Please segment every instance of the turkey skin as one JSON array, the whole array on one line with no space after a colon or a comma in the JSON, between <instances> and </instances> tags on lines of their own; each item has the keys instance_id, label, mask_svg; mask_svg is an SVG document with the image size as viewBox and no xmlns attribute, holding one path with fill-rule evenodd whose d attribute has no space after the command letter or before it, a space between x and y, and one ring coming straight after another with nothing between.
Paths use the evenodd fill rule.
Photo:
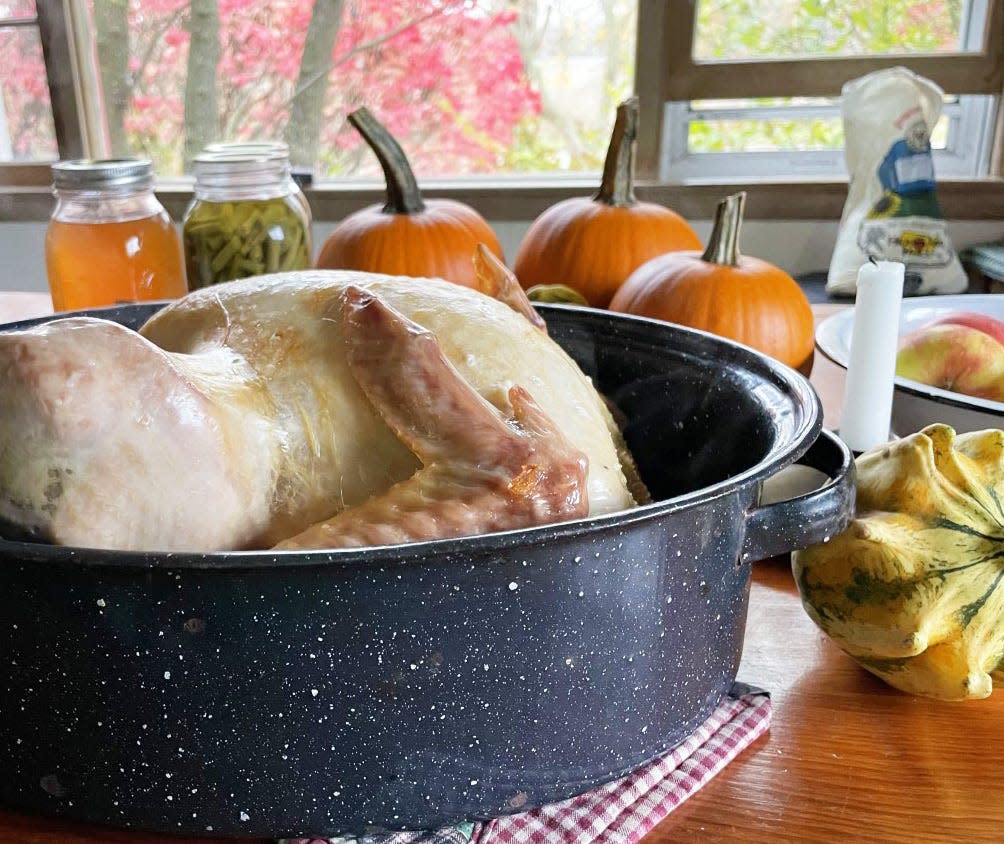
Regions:
<instances>
[{"instance_id":1,"label":"turkey skin","mask_svg":"<svg viewBox=\"0 0 1004 844\"><path fill-rule=\"evenodd\" d=\"M242 280L194 292L160 310L138 333L106 320L70 316L24 330L0 333L0 517L4 533L69 545L129 550L202 551L385 544L504 529L620 510L635 505L625 474L623 443L602 398L571 358L527 317L489 295L445 282L343 271L305 271Z\"/></svg>"}]
</instances>

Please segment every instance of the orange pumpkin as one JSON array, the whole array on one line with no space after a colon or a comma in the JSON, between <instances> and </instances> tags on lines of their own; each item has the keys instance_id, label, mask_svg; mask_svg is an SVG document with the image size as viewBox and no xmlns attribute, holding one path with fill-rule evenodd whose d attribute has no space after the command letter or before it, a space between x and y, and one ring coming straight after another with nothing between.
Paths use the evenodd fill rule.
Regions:
<instances>
[{"instance_id":1,"label":"orange pumpkin","mask_svg":"<svg viewBox=\"0 0 1004 844\"><path fill-rule=\"evenodd\" d=\"M417 277L438 277L469 287L478 287L472 258L480 242L501 259L504 255L496 235L481 215L468 205L449 199L423 199L412 170L400 145L365 107L348 114L348 120L359 132L378 158L386 178L387 204L374 205L353 213L342 220L325 242L316 261L316 267L326 269L349 269Z\"/></svg>"},{"instance_id":2,"label":"orange pumpkin","mask_svg":"<svg viewBox=\"0 0 1004 844\"><path fill-rule=\"evenodd\" d=\"M718 205L713 231L706 250L669 253L653 259L638 268L622 285L610 304L611 310L654 318L711 332L750 346L808 374L814 355L814 323L810 303L802 290L790 275L766 261L739 254L739 234L746 194L739 193L728 197Z\"/></svg>"},{"instance_id":3,"label":"orange pumpkin","mask_svg":"<svg viewBox=\"0 0 1004 844\"><path fill-rule=\"evenodd\" d=\"M594 307L606 307L617 289L632 271L651 258L672 250L701 248L700 238L681 216L666 207L635 199L633 180L633 159L638 120L638 98L630 98L619 105L599 190L594 196L569 198L548 208L531 225L520 245L514 264L515 273L524 289L542 285L564 284L576 290Z\"/></svg>"}]
</instances>

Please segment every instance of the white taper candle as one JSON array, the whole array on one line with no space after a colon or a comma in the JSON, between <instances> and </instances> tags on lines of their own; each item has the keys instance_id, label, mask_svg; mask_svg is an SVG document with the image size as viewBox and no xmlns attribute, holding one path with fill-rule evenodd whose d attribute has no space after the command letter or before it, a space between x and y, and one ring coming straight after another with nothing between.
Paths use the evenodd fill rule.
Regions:
<instances>
[{"instance_id":1,"label":"white taper candle","mask_svg":"<svg viewBox=\"0 0 1004 844\"><path fill-rule=\"evenodd\" d=\"M889 440L900 314L905 268L900 262L880 261L865 263L859 270L845 391L840 418L839 435L853 452L864 452Z\"/></svg>"}]
</instances>

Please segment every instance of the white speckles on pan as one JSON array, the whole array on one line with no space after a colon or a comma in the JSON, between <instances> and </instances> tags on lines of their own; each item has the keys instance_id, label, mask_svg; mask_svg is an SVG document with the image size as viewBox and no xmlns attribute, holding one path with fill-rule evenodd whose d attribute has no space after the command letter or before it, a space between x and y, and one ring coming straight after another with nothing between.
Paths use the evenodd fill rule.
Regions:
<instances>
[{"instance_id":1,"label":"white speckles on pan","mask_svg":"<svg viewBox=\"0 0 1004 844\"><path fill-rule=\"evenodd\" d=\"M626 533L615 529L590 538L590 566L571 564L577 539L555 542L546 556L492 554L475 567L453 559L422 567L370 569L363 578L312 567L288 568L281 579L265 571L150 570L139 590L125 571L67 572L59 591L79 607L104 595L104 614L74 619L74 635L60 642L59 653L43 653L24 635L9 643L24 669L0 690L28 708L45 705L54 723L102 725L79 732L72 744L45 740L45 726L35 721L28 747L12 759L20 776L33 776L35 796L18 795L31 806L72 815L78 806L102 821L201 832L211 825L218 834L328 832L371 825L435 824L462 816L499 814L567 796L629 769L681 739L730 686L739 657L748 572L701 557L719 541L709 525L688 533L708 536L709 549L689 547L681 564L657 525ZM20 605L46 607L55 591L50 578L25 568ZM664 592L670 582L680 609L667 615ZM27 612L6 628L17 633L30 623ZM737 501L720 516L739 524ZM114 670L83 670L95 659Z\"/></svg>"}]
</instances>

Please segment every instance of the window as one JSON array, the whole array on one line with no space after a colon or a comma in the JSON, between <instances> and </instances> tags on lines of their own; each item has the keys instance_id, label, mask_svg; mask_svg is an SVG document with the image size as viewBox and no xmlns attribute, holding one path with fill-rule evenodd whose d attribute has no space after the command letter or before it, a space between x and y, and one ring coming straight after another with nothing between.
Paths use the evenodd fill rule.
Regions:
<instances>
[{"instance_id":1,"label":"window","mask_svg":"<svg viewBox=\"0 0 1004 844\"><path fill-rule=\"evenodd\" d=\"M8 71L3 74L0 102L0 161L45 161L57 158L57 143L38 20L33 0L21 0L0 5L0 60Z\"/></svg>"},{"instance_id":2,"label":"window","mask_svg":"<svg viewBox=\"0 0 1004 844\"><path fill-rule=\"evenodd\" d=\"M75 52L80 10L75 2L63 3L54 0L0 0L0 94L0 183L40 183L39 174L43 170L48 181L48 167L38 168L36 163L83 156L98 147L93 134L100 131L100 122L95 116L93 86L88 87L89 65L81 65Z\"/></svg>"},{"instance_id":3,"label":"window","mask_svg":"<svg viewBox=\"0 0 1004 844\"><path fill-rule=\"evenodd\" d=\"M509 219L529 219L546 203L531 201L535 190L582 192L601 169L616 103L635 90L642 104L637 170L642 180L668 183L782 181L800 177L844 179L839 94L843 82L879 68L902 63L937 82L947 93L943 121L936 135L938 177L970 179L1001 172L1003 122L998 118L1004 81L1004 4L994 0L450 0L0 0L0 49L4 50L3 100L0 115L0 161L17 161L22 168L0 168L0 181L48 185L48 161L72 156L149 155L163 180L184 178L185 162L208 141L282 138L290 144L295 165L313 170L316 185L347 191L354 183L368 190L379 182L379 168L344 117L363 103L396 134L423 183L445 179L511 210ZM12 171L36 173L27 183Z\"/></svg>"},{"instance_id":4,"label":"window","mask_svg":"<svg viewBox=\"0 0 1004 844\"><path fill-rule=\"evenodd\" d=\"M653 67L653 76L642 81L645 137L641 140L645 173L660 180L773 178L779 175L845 177L839 97L842 83L883 67L903 64L938 83L948 93L942 119L933 137L936 171L941 178L975 178L989 173L996 115L1004 82L1004 17L1000 3L987 0L848 0L838 3L773 0L702 0L672 5L642 0L640 22L639 66Z\"/></svg>"},{"instance_id":5,"label":"window","mask_svg":"<svg viewBox=\"0 0 1004 844\"><path fill-rule=\"evenodd\" d=\"M600 170L616 103L632 91L636 6L633 0L200 0L83 0L75 29L79 67L92 66L92 99L103 104L93 154L149 156L161 177L183 176L186 162L211 140L287 140L295 166L311 170L319 180L379 176L379 168L345 118L350 111L364 104L393 132L423 178L477 174L536 174Z\"/></svg>"}]
</instances>

